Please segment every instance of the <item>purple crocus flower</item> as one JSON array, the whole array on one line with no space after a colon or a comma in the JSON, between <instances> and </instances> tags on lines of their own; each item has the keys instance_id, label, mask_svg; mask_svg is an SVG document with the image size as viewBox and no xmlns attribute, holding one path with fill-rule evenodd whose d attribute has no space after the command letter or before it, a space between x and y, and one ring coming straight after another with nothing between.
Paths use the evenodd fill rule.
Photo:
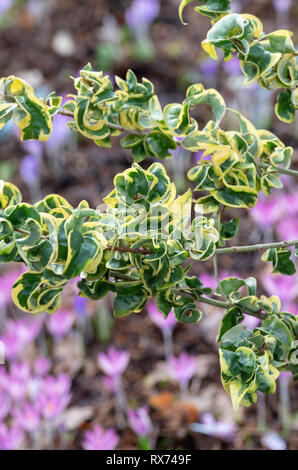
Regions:
<instances>
[{"instance_id":1,"label":"purple crocus flower","mask_svg":"<svg viewBox=\"0 0 298 470\"><path fill-rule=\"evenodd\" d=\"M287 449L287 445L285 441L275 432L273 431L269 431L269 432L262 436L261 441L262 445L270 450L285 450Z\"/></svg>"},{"instance_id":2,"label":"purple crocus flower","mask_svg":"<svg viewBox=\"0 0 298 470\"><path fill-rule=\"evenodd\" d=\"M197 432L208 435L216 437L226 441L230 441L234 440L237 427L235 423L231 423L220 421L216 421L211 413L204 413L201 418L201 423L195 423L191 425L191 429L195 432Z\"/></svg>"},{"instance_id":3,"label":"purple crocus flower","mask_svg":"<svg viewBox=\"0 0 298 470\"><path fill-rule=\"evenodd\" d=\"M22 267L17 269L16 269L5 273L0 276L0 308L6 308L11 302L11 293L12 287L17 278L24 272L24 268Z\"/></svg>"},{"instance_id":4,"label":"purple crocus flower","mask_svg":"<svg viewBox=\"0 0 298 470\"><path fill-rule=\"evenodd\" d=\"M287 304L284 309L285 310L286 310L297 316L298 316L298 306L297 302L293 302L291 303L287 303Z\"/></svg>"},{"instance_id":5,"label":"purple crocus flower","mask_svg":"<svg viewBox=\"0 0 298 470\"><path fill-rule=\"evenodd\" d=\"M274 8L276 9L277 13L285 13L289 11L292 5L292 0L273 0Z\"/></svg>"},{"instance_id":6,"label":"purple crocus flower","mask_svg":"<svg viewBox=\"0 0 298 470\"><path fill-rule=\"evenodd\" d=\"M3 393L1 393L0 396L0 421L4 420L9 412L11 407L11 401L9 397Z\"/></svg>"},{"instance_id":7,"label":"purple crocus flower","mask_svg":"<svg viewBox=\"0 0 298 470\"><path fill-rule=\"evenodd\" d=\"M27 11L29 16L37 21L41 20L49 6L46 2L40 2L40 0L30 0L27 4Z\"/></svg>"},{"instance_id":8,"label":"purple crocus flower","mask_svg":"<svg viewBox=\"0 0 298 470\"><path fill-rule=\"evenodd\" d=\"M77 314L79 318L84 318L86 317L88 313L87 309L88 305L88 299L84 297L81 297L77 295L76 297L75 295L73 306L74 310Z\"/></svg>"},{"instance_id":9,"label":"purple crocus flower","mask_svg":"<svg viewBox=\"0 0 298 470\"><path fill-rule=\"evenodd\" d=\"M0 391L4 391L6 389L8 381L8 374L7 374L5 369L3 367L1 368L0 369Z\"/></svg>"},{"instance_id":10,"label":"purple crocus flower","mask_svg":"<svg viewBox=\"0 0 298 470\"><path fill-rule=\"evenodd\" d=\"M160 9L160 5L158 0L133 0L130 6L126 11L125 16L126 23L132 30L136 30L140 31L147 28L153 21L157 16Z\"/></svg>"},{"instance_id":11,"label":"purple crocus flower","mask_svg":"<svg viewBox=\"0 0 298 470\"><path fill-rule=\"evenodd\" d=\"M30 140L22 142L22 145L27 154L32 155L36 157L41 158L43 154L43 146L44 144L39 141L31 141Z\"/></svg>"},{"instance_id":12,"label":"purple crocus flower","mask_svg":"<svg viewBox=\"0 0 298 470\"><path fill-rule=\"evenodd\" d=\"M246 315L245 313L244 318L244 319L242 323L251 331L255 330L254 329L260 325L261 321L261 320L257 318L250 315Z\"/></svg>"},{"instance_id":13,"label":"purple crocus flower","mask_svg":"<svg viewBox=\"0 0 298 470\"><path fill-rule=\"evenodd\" d=\"M252 216L254 220L260 227L267 228L275 224L275 223L279 218L281 214L282 209L277 199L273 197L270 199L261 196L258 202L254 208L250 211L250 215Z\"/></svg>"},{"instance_id":14,"label":"purple crocus flower","mask_svg":"<svg viewBox=\"0 0 298 470\"><path fill-rule=\"evenodd\" d=\"M217 282L215 277L214 274L211 274L207 272L202 272L204 273L199 274L199 280L203 283L204 287L207 287L213 289L211 290L215 290L217 286ZM236 277L241 278L240 274L235 272L231 273L226 271L223 271L219 273L219 280L222 280L229 277Z\"/></svg>"},{"instance_id":15,"label":"purple crocus flower","mask_svg":"<svg viewBox=\"0 0 298 470\"><path fill-rule=\"evenodd\" d=\"M226 73L233 76L237 76L241 74L241 71L239 59L238 60L237 56L234 56L231 60L227 61L224 62L223 66Z\"/></svg>"},{"instance_id":16,"label":"purple crocus flower","mask_svg":"<svg viewBox=\"0 0 298 470\"><path fill-rule=\"evenodd\" d=\"M262 283L265 289L269 295L275 295L277 292L282 302L289 303L296 297L298 293L298 289L297 276L285 276L278 274L266 274L262 276Z\"/></svg>"},{"instance_id":17,"label":"purple crocus flower","mask_svg":"<svg viewBox=\"0 0 298 470\"><path fill-rule=\"evenodd\" d=\"M129 363L130 355L129 353L123 350L118 350L113 347L110 347L107 352L107 354L103 353L100 353L97 358L99 366L106 375L114 377L120 377L123 373Z\"/></svg>"},{"instance_id":18,"label":"purple crocus flower","mask_svg":"<svg viewBox=\"0 0 298 470\"><path fill-rule=\"evenodd\" d=\"M18 339L26 343L32 343L36 338L40 332L42 325L42 319L30 319L24 318L26 319L22 319L15 321L9 322L9 328L14 329L17 333Z\"/></svg>"},{"instance_id":19,"label":"purple crocus flower","mask_svg":"<svg viewBox=\"0 0 298 470\"><path fill-rule=\"evenodd\" d=\"M35 374L38 376L42 376L46 375L49 371L51 367L51 361L48 359L44 357L38 357L35 361L33 366Z\"/></svg>"},{"instance_id":20,"label":"purple crocus flower","mask_svg":"<svg viewBox=\"0 0 298 470\"><path fill-rule=\"evenodd\" d=\"M19 447L22 442L24 435L23 431L17 426L13 426L9 428L3 423L0 423L0 449L3 450L15 450Z\"/></svg>"},{"instance_id":21,"label":"purple crocus flower","mask_svg":"<svg viewBox=\"0 0 298 470\"><path fill-rule=\"evenodd\" d=\"M151 420L148 412L148 408L146 407L141 407L133 411L132 409L128 411L128 419L130 426L137 436L147 436L149 435L153 428Z\"/></svg>"},{"instance_id":22,"label":"purple crocus flower","mask_svg":"<svg viewBox=\"0 0 298 470\"><path fill-rule=\"evenodd\" d=\"M297 239L298 237L298 222L297 217L294 218L284 217L278 222L276 229L280 238L281 237L282 240L290 240Z\"/></svg>"},{"instance_id":23,"label":"purple crocus flower","mask_svg":"<svg viewBox=\"0 0 298 470\"><path fill-rule=\"evenodd\" d=\"M26 381L29 378L31 370L31 365L27 362L16 362L12 364L11 363L10 371L10 375L13 379L14 378Z\"/></svg>"},{"instance_id":24,"label":"purple crocus flower","mask_svg":"<svg viewBox=\"0 0 298 470\"><path fill-rule=\"evenodd\" d=\"M219 65L218 66L218 62L210 58L208 58L206 59L200 63L200 70L203 76L206 78L214 77L217 73Z\"/></svg>"},{"instance_id":25,"label":"purple crocus flower","mask_svg":"<svg viewBox=\"0 0 298 470\"><path fill-rule=\"evenodd\" d=\"M102 380L103 383L106 388L113 393L116 394L120 386L119 377L109 376L105 376Z\"/></svg>"},{"instance_id":26,"label":"purple crocus flower","mask_svg":"<svg viewBox=\"0 0 298 470\"><path fill-rule=\"evenodd\" d=\"M26 382L27 381L22 378L18 377L8 376L8 386L6 391L10 394L9 395L13 401L17 402L24 399L24 398L26 394Z\"/></svg>"},{"instance_id":27,"label":"purple crocus flower","mask_svg":"<svg viewBox=\"0 0 298 470\"><path fill-rule=\"evenodd\" d=\"M119 442L119 438L114 429L109 429L105 431L100 425L96 425L92 430L85 432L84 436L84 440L81 446L86 450L114 450Z\"/></svg>"},{"instance_id":28,"label":"purple crocus flower","mask_svg":"<svg viewBox=\"0 0 298 470\"><path fill-rule=\"evenodd\" d=\"M231 5L231 11L234 13L240 13L242 11L242 7L241 3L237 0L232 0Z\"/></svg>"},{"instance_id":29,"label":"purple crocus flower","mask_svg":"<svg viewBox=\"0 0 298 470\"><path fill-rule=\"evenodd\" d=\"M298 213L297 201L298 199L298 191L295 191L291 193L282 193L279 197L279 205L281 209L281 214L286 216L287 215L291 214L292 215L297 215Z\"/></svg>"},{"instance_id":30,"label":"purple crocus flower","mask_svg":"<svg viewBox=\"0 0 298 470\"><path fill-rule=\"evenodd\" d=\"M16 321L9 320L6 324L6 330L0 339L5 345L5 353L7 358L10 359L18 357L22 353L24 352L24 348L33 342L38 335L40 331L42 324L42 320L38 319L30 320L26 319L21 319Z\"/></svg>"},{"instance_id":31,"label":"purple crocus flower","mask_svg":"<svg viewBox=\"0 0 298 470\"><path fill-rule=\"evenodd\" d=\"M159 311L155 302L150 302L147 304L147 308L151 321L162 330L173 330L173 328L177 325L177 321L173 313L172 309L166 319Z\"/></svg>"},{"instance_id":32,"label":"purple crocus flower","mask_svg":"<svg viewBox=\"0 0 298 470\"><path fill-rule=\"evenodd\" d=\"M280 372L279 379L280 380L285 380L287 381L292 378L292 374L291 372L283 371L284 372Z\"/></svg>"},{"instance_id":33,"label":"purple crocus flower","mask_svg":"<svg viewBox=\"0 0 298 470\"><path fill-rule=\"evenodd\" d=\"M44 380L43 385L43 389L46 393L50 394L63 395L69 392L71 386L71 382L70 378L67 374L61 373L57 377L51 376L53 375L47 376Z\"/></svg>"},{"instance_id":34,"label":"purple crocus flower","mask_svg":"<svg viewBox=\"0 0 298 470\"><path fill-rule=\"evenodd\" d=\"M51 136L45 144L46 149L51 153L55 153L65 146L70 139L71 135L71 131L67 124L71 119L70 117L57 114L54 119L53 126L53 130Z\"/></svg>"},{"instance_id":35,"label":"purple crocus flower","mask_svg":"<svg viewBox=\"0 0 298 470\"><path fill-rule=\"evenodd\" d=\"M46 393L38 397L36 406L38 411L43 417L44 419L49 420L53 420L59 416L67 407L70 401L71 397L70 393L62 394L57 394L59 393L53 394Z\"/></svg>"},{"instance_id":36,"label":"purple crocus flower","mask_svg":"<svg viewBox=\"0 0 298 470\"><path fill-rule=\"evenodd\" d=\"M0 9L0 17L5 13L13 6L14 0L1 0Z\"/></svg>"},{"instance_id":37,"label":"purple crocus flower","mask_svg":"<svg viewBox=\"0 0 298 470\"><path fill-rule=\"evenodd\" d=\"M196 164L200 161L206 161L204 160L211 161L211 155L207 155L203 156L205 152L204 150L200 150L202 151L195 152L193 156L194 162Z\"/></svg>"},{"instance_id":38,"label":"purple crocus flower","mask_svg":"<svg viewBox=\"0 0 298 470\"><path fill-rule=\"evenodd\" d=\"M196 357L190 355L185 352L183 352L177 357L172 356L169 360L169 371L173 378L179 382L182 387L186 387L189 381L195 373L197 366L197 362Z\"/></svg>"},{"instance_id":39,"label":"purple crocus flower","mask_svg":"<svg viewBox=\"0 0 298 470\"><path fill-rule=\"evenodd\" d=\"M60 338L66 335L71 329L75 321L75 316L70 310L62 309L49 317L46 324L49 331L54 337Z\"/></svg>"},{"instance_id":40,"label":"purple crocus flower","mask_svg":"<svg viewBox=\"0 0 298 470\"><path fill-rule=\"evenodd\" d=\"M52 420L58 417L67 407L71 399L71 395L69 391L71 383L69 376L65 374L60 374L57 378L50 376L45 379L42 385L39 397L38 398L38 406L37 408L43 417L46 419Z\"/></svg>"},{"instance_id":41,"label":"purple crocus flower","mask_svg":"<svg viewBox=\"0 0 298 470\"><path fill-rule=\"evenodd\" d=\"M34 155L29 154L24 157L21 162L19 170L20 175L23 181L29 186L36 186L38 183L40 179L41 174L41 170L40 159Z\"/></svg>"},{"instance_id":42,"label":"purple crocus flower","mask_svg":"<svg viewBox=\"0 0 298 470\"><path fill-rule=\"evenodd\" d=\"M20 427L25 431L32 433L38 429L40 422L40 415L32 404L27 402L23 405L21 409L20 408L16 408L12 410L12 415L14 418L15 424Z\"/></svg>"}]
</instances>

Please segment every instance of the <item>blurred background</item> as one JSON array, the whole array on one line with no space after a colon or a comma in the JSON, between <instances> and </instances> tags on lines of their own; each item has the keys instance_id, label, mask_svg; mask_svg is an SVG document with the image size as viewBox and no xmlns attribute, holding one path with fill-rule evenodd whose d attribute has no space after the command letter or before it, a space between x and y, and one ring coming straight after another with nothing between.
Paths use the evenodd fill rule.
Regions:
<instances>
[{"instance_id":1,"label":"blurred background","mask_svg":"<svg viewBox=\"0 0 298 470\"><path fill-rule=\"evenodd\" d=\"M260 396L258 404L233 416L230 399L221 386L216 340L216 336L222 313L213 307L204 307L204 319L197 325L177 325L172 315L165 322L153 302L143 313L113 321L111 297L95 302L78 297L75 282L69 282L61 309L52 317L43 314L33 319L13 307L10 296L11 285L23 271L23 267L0 265L0 339L6 348L6 365L0 367L0 449L138 449L298 449L298 388L286 373L280 375L276 395ZM200 45L210 27L209 20L193 12L192 6L187 7L184 14L189 26L183 26L178 17L179 0L0 0L0 76L17 75L32 84L40 97L54 90L64 96L73 91L72 80L88 62L112 76L124 76L128 68L133 69L139 79L144 76L152 81L163 105L183 100L188 85L202 82L206 88L217 88L223 95L228 105L242 112L259 128L268 128L294 149L293 165L298 164L298 120L292 126L278 121L272 112L276 96L255 84L244 88L238 60L216 62L206 56ZM20 142L12 122L0 132L0 178L8 180L19 186L26 201L34 202L49 193L60 193L74 205L85 199L95 208L112 188L114 176L132 164L131 154L121 148L116 138L112 149L100 148L81 136L74 135L67 127L68 117L56 115L53 134L47 143ZM298 238L298 182L285 176L283 190L269 198L263 197L252 211L230 210L228 216L241 216L241 227L235 243L248 244L277 240ZM298 278L271 275L270 268L260 261L259 253L223 256L218 260L222 278L234 274L244 277L255 275L259 282L259 293L280 295L285 310L298 314ZM267 32L277 29L291 29L297 34L298 5L295 0L233 0L233 11L259 15ZM179 149L164 163L180 194L189 186L185 173L201 156ZM193 265L192 270L208 288L216 286L210 262ZM207 114L195 116L203 123L210 118ZM254 328L258 323L246 318L247 327ZM152 160L141 163L148 167ZM226 128L233 124L226 120Z\"/></svg>"}]
</instances>

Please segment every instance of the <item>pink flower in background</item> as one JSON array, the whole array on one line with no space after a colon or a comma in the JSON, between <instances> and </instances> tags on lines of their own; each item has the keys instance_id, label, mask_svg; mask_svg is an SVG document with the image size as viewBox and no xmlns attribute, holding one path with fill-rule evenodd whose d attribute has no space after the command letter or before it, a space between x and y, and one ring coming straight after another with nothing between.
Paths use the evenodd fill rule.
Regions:
<instances>
[{"instance_id":1,"label":"pink flower in background","mask_svg":"<svg viewBox=\"0 0 298 470\"><path fill-rule=\"evenodd\" d=\"M6 321L6 329L3 335L0 336L0 340L4 342L5 348L5 353L7 358L10 359L15 358L24 353L24 349L30 344L34 341L40 332L42 325L42 320L38 319L21 319L16 321L10 320Z\"/></svg>"},{"instance_id":2,"label":"pink flower in background","mask_svg":"<svg viewBox=\"0 0 298 470\"><path fill-rule=\"evenodd\" d=\"M231 11L235 13L239 13L243 10L242 9L241 1L237 0L232 0L231 3Z\"/></svg>"},{"instance_id":3,"label":"pink flower in background","mask_svg":"<svg viewBox=\"0 0 298 470\"><path fill-rule=\"evenodd\" d=\"M38 393L36 405L36 409L43 417L43 418L51 420L56 418L65 410L68 405L70 401L71 397L70 393L71 381L69 376L65 374L59 374L58 377L50 376L45 377L41 385Z\"/></svg>"},{"instance_id":4,"label":"pink flower in background","mask_svg":"<svg viewBox=\"0 0 298 470\"><path fill-rule=\"evenodd\" d=\"M298 213L297 201L298 199L298 192L296 189L296 191L289 193L283 193L279 196L280 206L282 209L282 214L286 216L289 216L289 214L293 215L297 215Z\"/></svg>"},{"instance_id":5,"label":"pink flower in background","mask_svg":"<svg viewBox=\"0 0 298 470\"><path fill-rule=\"evenodd\" d=\"M14 2L14 0L1 0L0 7L0 17L5 13L13 6Z\"/></svg>"},{"instance_id":6,"label":"pink flower in background","mask_svg":"<svg viewBox=\"0 0 298 470\"><path fill-rule=\"evenodd\" d=\"M245 313L244 318L244 319L242 323L251 331L255 330L254 329L260 325L261 321L261 320L257 318L250 315L246 315Z\"/></svg>"},{"instance_id":7,"label":"pink flower in background","mask_svg":"<svg viewBox=\"0 0 298 470\"><path fill-rule=\"evenodd\" d=\"M128 413L128 418L130 426L137 436L147 436L152 431L153 427L148 411L148 407L141 407L135 410L129 410Z\"/></svg>"},{"instance_id":8,"label":"pink flower in background","mask_svg":"<svg viewBox=\"0 0 298 470\"><path fill-rule=\"evenodd\" d=\"M102 381L104 385L107 389L113 393L116 393L119 388L119 377L110 376L106 376L102 378Z\"/></svg>"},{"instance_id":9,"label":"pink flower in background","mask_svg":"<svg viewBox=\"0 0 298 470\"><path fill-rule=\"evenodd\" d=\"M33 366L35 374L38 376L42 376L46 375L49 371L51 367L51 361L48 359L44 357L38 357L35 361Z\"/></svg>"},{"instance_id":10,"label":"pink flower in background","mask_svg":"<svg viewBox=\"0 0 298 470\"><path fill-rule=\"evenodd\" d=\"M20 408L14 408L12 411L12 415L14 418L15 424L20 427L25 431L31 433L38 429L40 422L40 416L39 414L31 403L26 403Z\"/></svg>"},{"instance_id":11,"label":"pink flower in background","mask_svg":"<svg viewBox=\"0 0 298 470\"><path fill-rule=\"evenodd\" d=\"M149 314L150 318L154 324L160 328L160 329L171 330L174 328L177 323L177 321L173 313L172 309L167 317L168 318L164 318L163 314L159 312L159 311L155 302L148 302L147 306L146 307Z\"/></svg>"},{"instance_id":12,"label":"pink flower in background","mask_svg":"<svg viewBox=\"0 0 298 470\"><path fill-rule=\"evenodd\" d=\"M69 403L71 398L70 394L52 394L46 393L38 397L36 406L38 411L43 417L44 419L48 420L52 420L58 417L67 407Z\"/></svg>"},{"instance_id":13,"label":"pink flower in background","mask_svg":"<svg viewBox=\"0 0 298 470\"><path fill-rule=\"evenodd\" d=\"M11 293L12 287L17 278L24 272L24 268L22 267L5 273L0 276L0 308L4 308L11 303Z\"/></svg>"},{"instance_id":14,"label":"pink flower in background","mask_svg":"<svg viewBox=\"0 0 298 470\"><path fill-rule=\"evenodd\" d=\"M16 450L21 444L24 437L24 434L22 430L17 426L13 426L9 428L3 423L0 423L0 449L3 450Z\"/></svg>"},{"instance_id":15,"label":"pink flower in background","mask_svg":"<svg viewBox=\"0 0 298 470\"><path fill-rule=\"evenodd\" d=\"M43 319L31 319L26 318L15 321L12 321L10 324L11 329L13 329L17 332L18 340L25 343L30 343L34 341L39 334L42 327Z\"/></svg>"},{"instance_id":16,"label":"pink flower in background","mask_svg":"<svg viewBox=\"0 0 298 470\"><path fill-rule=\"evenodd\" d=\"M66 146L67 142L69 142L71 137L71 131L67 124L71 119L71 118L57 114L54 119L53 126L53 130L51 136L45 144L46 149L50 152L58 152L62 148Z\"/></svg>"},{"instance_id":17,"label":"pink flower in background","mask_svg":"<svg viewBox=\"0 0 298 470\"><path fill-rule=\"evenodd\" d=\"M185 352L183 352L177 357L172 356L169 360L169 371L173 378L179 382L182 386L186 386L195 373L197 366L197 361L195 356L190 355Z\"/></svg>"},{"instance_id":18,"label":"pink flower in background","mask_svg":"<svg viewBox=\"0 0 298 470\"><path fill-rule=\"evenodd\" d=\"M98 358L97 358L99 366L105 374L113 377L117 377L121 376L129 363L130 355L129 353L123 350L118 350L113 347L110 347L107 352L107 354L103 353L99 353Z\"/></svg>"},{"instance_id":19,"label":"pink flower in background","mask_svg":"<svg viewBox=\"0 0 298 470\"><path fill-rule=\"evenodd\" d=\"M201 423L195 423L191 425L191 429L195 432L197 432L208 435L216 437L226 441L232 441L235 437L237 429L237 425L234 423L230 423L222 421L216 421L211 413L204 413L201 418Z\"/></svg>"},{"instance_id":20,"label":"pink flower in background","mask_svg":"<svg viewBox=\"0 0 298 470\"><path fill-rule=\"evenodd\" d=\"M21 400L25 397L26 391L26 380L22 379L23 378L8 376L8 381L6 391L12 399L12 400L17 401Z\"/></svg>"},{"instance_id":21,"label":"pink flower in background","mask_svg":"<svg viewBox=\"0 0 298 470\"><path fill-rule=\"evenodd\" d=\"M25 381L29 379L31 368L30 364L27 362L15 362L17 363L12 363L10 367L10 376L13 378L19 379Z\"/></svg>"},{"instance_id":22,"label":"pink flower in background","mask_svg":"<svg viewBox=\"0 0 298 470\"><path fill-rule=\"evenodd\" d=\"M71 381L70 377L66 374L61 373L63 374L59 374L57 377L51 376L53 375L48 376L44 379L43 386L45 393L62 395L68 393L70 389L71 385Z\"/></svg>"},{"instance_id":23,"label":"pink flower in background","mask_svg":"<svg viewBox=\"0 0 298 470\"><path fill-rule=\"evenodd\" d=\"M200 70L204 78L208 78L216 76L219 67L219 63L213 59L207 58L200 63Z\"/></svg>"},{"instance_id":24,"label":"pink flower in background","mask_svg":"<svg viewBox=\"0 0 298 470\"><path fill-rule=\"evenodd\" d=\"M269 431L269 432L265 434L261 437L261 441L262 445L266 447L270 450L287 450L287 445L285 441L275 432L273 431Z\"/></svg>"},{"instance_id":25,"label":"pink flower in background","mask_svg":"<svg viewBox=\"0 0 298 470\"><path fill-rule=\"evenodd\" d=\"M22 160L19 168L19 172L22 179L28 186L36 186L39 182L41 175L41 163L39 157L38 157L34 155L26 155Z\"/></svg>"},{"instance_id":26,"label":"pink flower in background","mask_svg":"<svg viewBox=\"0 0 298 470\"><path fill-rule=\"evenodd\" d=\"M291 379L293 376L291 372L285 371L283 372L281 372L278 378L280 379L278 380L283 380L287 381Z\"/></svg>"},{"instance_id":27,"label":"pink flower in background","mask_svg":"<svg viewBox=\"0 0 298 470\"><path fill-rule=\"evenodd\" d=\"M21 143L27 154L33 155L37 157L42 157L43 151L43 146L44 144L38 141L25 141Z\"/></svg>"},{"instance_id":28,"label":"pink flower in background","mask_svg":"<svg viewBox=\"0 0 298 470\"><path fill-rule=\"evenodd\" d=\"M75 316L72 311L68 310L64 310L60 309L55 314L48 317L46 324L49 331L52 335L59 338L66 335L71 329L75 321Z\"/></svg>"},{"instance_id":29,"label":"pink flower in background","mask_svg":"<svg viewBox=\"0 0 298 470\"><path fill-rule=\"evenodd\" d=\"M229 74L233 76L241 75L241 69L239 60L236 54L231 60L227 61L225 61L223 66L225 71Z\"/></svg>"},{"instance_id":30,"label":"pink flower in background","mask_svg":"<svg viewBox=\"0 0 298 470\"><path fill-rule=\"evenodd\" d=\"M33 18L37 21L42 20L42 18L46 12L47 12L50 7L51 2L42 2L39 0L29 0L26 7L27 11L31 18Z\"/></svg>"},{"instance_id":31,"label":"pink flower in background","mask_svg":"<svg viewBox=\"0 0 298 470\"><path fill-rule=\"evenodd\" d=\"M277 13L281 13L288 12L290 9L292 5L292 0L273 0L274 8L276 9Z\"/></svg>"},{"instance_id":32,"label":"pink flower in background","mask_svg":"<svg viewBox=\"0 0 298 470\"><path fill-rule=\"evenodd\" d=\"M84 436L84 440L81 446L86 450L114 450L119 442L119 438L114 429L109 429L105 431L100 425L96 425L92 430L85 432Z\"/></svg>"},{"instance_id":33,"label":"pink flower in background","mask_svg":"<svg viewBox=\"0 0 298 470\"><path fill-rule=\"evenodd\" d=\"M277 232L279 236L282 240L293 240L298 238L298 221L297 217L293 217L285 216L280 219L276 227Z\"/></svg>"},{"instance_id":34,"label":"pink flower in background","mask_svg":"<svg viewBox=\"0 0 298 470\"><path fill-rule=\"evenodd\" d=\"M283 303L290 303L298 294L298 285L297 276L293 275L294 276L286 276L278 274L264 274L262 277L262 283L265 289L269 295L278 295Z\"/></svg>"},{"instance_id":35,"label":"pink flower in background","mask_svg":"<svg viewBox=\"0 0 298 470\"><path fill-rule=\"evenodd\" d=\"M4 421L2 420L5 419L9 412L11 407L11 401L5 393L0 393L0 421Z\"/></svg>"},{"instance_id":36,"label":"pink flower in background","mask_svg":"<svg viewBox=\"0 0 298 470\"><path fill-rule=\"evenodd\" d=\"M198 276L200 281L203 283L204 287L207 287L213 289L211 290L215 290L217 286L217 283L214 275L207 272L203 272L205 273L202 273Z\"/></svg>"},{"instance_id":37,"label":"pink flower in background","mask_svg":"<svg viewBox=\"0 0 298 470\"><path fill-rule=\"evenodd\" d=\"M267 228L275 224L281 215L283 210L282 206L277 198L273 196L270 198L266 198L265 196L261 196L258 201L255 207L250 210L250 214L256 223L263 228Z\"/></svg>"},{"instance_id":38,"label":"pink flower in background","mask_svg":"<svg viewBox=\"0 0 298 470\"><path fill-rule=\"evenodd\" d=\"M295 315L298 315L298 304L297 302L295 302L290 303L284 306L283 309L285 311L287 311Z\"/></svg>"},{"instance_id":39,"label":"pink flower in background","mask_svg":"<svg viewBox=\"0 0 298 470\"><path fill-rule=\"evenodd\" d=\"M75 313L81 318L83 318L87 316L88 314L88 299L84 297L79 297L81 296L76 295L74 299L73 306Z\"/></svg>"},{"instance_id":40,"label":"pink flower in background","mask_svg":"<svg viewBox=\"0 0 298 470\"><path fill-rule=\"evenodd\" d=\"M202 151L195 152L193 156L194 162L194 163L198 163L199 161L204 160L211 161L211 155L207 155L203 157L203 154L206 152L202 150Z\"/></svg>"},{"instance_id":41,"label":"pink flower in background","mask_svg":"<svg viewBox=\"0 0 298 470\"><path fill-rule=\"evenodd\" d=\"M128 26L133 30L140 30L143 28L148 28L148 27L158 15L160 9L160 5L158 0L132 0L130 7L126 11L125 15L125 19Z\"/></svg>"},{"instance_id":42,"label":"pink flower in background","mask_svg":"<svg viewBox=\"0 0 298 470\"><path fill-rule=\"evenodd\" d=\"M207 287L213 289L211 290L215 290L217 286L217 282L215 277L214 274L211 274L205 271L205 272L199 274L199 280L203 283L204 287ZM241 278L241 276L239 273L223 271L219 273L219 280L222 280L229 277L236 277Z\"/></svg>"}]
</instances>

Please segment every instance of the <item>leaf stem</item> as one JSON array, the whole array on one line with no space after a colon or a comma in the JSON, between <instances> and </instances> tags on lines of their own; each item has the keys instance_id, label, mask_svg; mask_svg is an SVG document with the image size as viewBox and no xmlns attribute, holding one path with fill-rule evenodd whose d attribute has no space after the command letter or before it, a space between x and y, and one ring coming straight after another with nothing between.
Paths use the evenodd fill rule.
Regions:
<instances>
[{"instance_id":1,"label":"leaf stem","mask_svg":"<svg viewBox=\"0 0 298 470\"><path fill-rule=\"evenodd\" d=\"M172 288L171 291L174 293L198 302L207 304L212 306L217 307L224 309L229 309L237 304L231 303L227 301L226 302L202 296L198 296L188 290L176 288ZM114 270L110 270L110 275L117 279L118 279L130 282L134 282L140 280L139 278L120 273ZM256 312L251 312L247 310L245 313L249 315L257 318L262 320L266 318L267 314Z\"/></svg>"}]
</instances>

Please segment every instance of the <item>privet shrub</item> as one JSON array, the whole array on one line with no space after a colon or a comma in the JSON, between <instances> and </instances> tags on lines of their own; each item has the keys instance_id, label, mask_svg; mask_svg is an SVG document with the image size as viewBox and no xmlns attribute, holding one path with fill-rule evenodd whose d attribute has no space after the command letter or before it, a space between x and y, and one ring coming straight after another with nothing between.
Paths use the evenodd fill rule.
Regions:
<instances>
[{"instance_id":1,"label":"privet shrub","mask_svg":"<svg viewBox=\"0 0 298 470\"><path fill-rule=\"evenodd\" d=\"M282 188L281 174L298 174L290 168L293 150L272 133L263 129L257 130L251 122L235 110L227 108L223 97L214 89L205 89L201 83L190 86L182 103L169 104L162 109L152 83L144 77L140 83L130 69L124 79L117 77L115 88L109 77L87 65L74 80L75 92L62 107L62 98L52 93L44 100L37 97L29 84L13 75L0 80L0 129L12 118L19 127L21 140L37 139L44 142L50 137L54 115L60 113L71 117L70 128L102 147L111 147L114 136L122 136L121 147L131 150L134 160L132 167L114 177L114 190L105 197L103 206L92 210L84 200L74 209L61 195L50 195L32 205L24 202L17 187L5 181L0 181L0 263L23 262L28 268L13 285L12 296L17 307L33 315L45 311L52 315L60 305L62 291L68 280L81 276L77 286L82 296L97 300L111 291L115 293L114 314L118 317L141 311L149 298L156 298L159 310L166 317L172 308L179 322L197 323L201 318L200 303L206 303L224 309L218 337L222 380L224 388L231 396L234 409L257 402L257 391L274 394L279 371L291 370L297 378L298 321L293 314L283 311L278 297L257 297L257 287L255 278L240 279L233 277L218 281L217 258L220 254L265 249L261 259L272 264L273 272L291 276L296 272L289 247L298 247L298 239L251 246L226 247L226 243L236 235L240 220L235 218L227 222L222 221L223 210L254 207L261 192L268 196L273 188ZM276 107L278 117L287 122L293 122L297 105L297 53L291 39L292 33L283 30L265 34L259 19L249 15L240 15L231 13L229 0L204 0L195 10L210 17L213 24L202 47L216 60L216 47L223 48L226 61L238 54L246 84L255 80L267 89L281 89ZM162 164L155 161L146 171L139 164L146 156L161 160L172 157L172 151L179 146L191 151L203 151L212 159L199 161L188 173L189 180L195 183L194 192L204 191L204 195L195 199L190 189L179 197ZM197 277L189 275L190 263L203 261L213 257L218 286L213 297L211 289L204 287ZM214 116L201 130L190 112L201 104L210 105ZM225 131L221 126L225 113L232 113L238 122L236 130ZM244 313L259 318L262 324L252 332L242 324ZM183 0L180 9L181 18L184 7L192 0Z\"/></svg>"}]
</instances>

